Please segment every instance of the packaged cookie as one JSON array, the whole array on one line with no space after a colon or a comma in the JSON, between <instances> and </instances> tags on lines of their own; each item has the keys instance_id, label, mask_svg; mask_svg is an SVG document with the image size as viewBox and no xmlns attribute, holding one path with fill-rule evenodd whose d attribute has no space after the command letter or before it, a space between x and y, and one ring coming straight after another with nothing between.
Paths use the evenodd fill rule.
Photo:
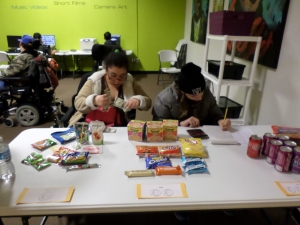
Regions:
<instances>
[{"instance_id":1,"label":"packaged cookie","mask_svg":"<svg viewBox=\"0 0 300 225\"><path fill-rule=\"evenodd\" d=\"M172 145L167 146L158 146L159 154L159 155L171 157L181 157L182 153L181 155L181 150L179 145Z\"/></svg>"},{"instance_id":2,"label":"packaged cookie","mask_svg":"<svg viewBox=\"0 0 300 225\"><path fill-rule=\"evenodd\" d=\"M144 146L136 146L136 155L140 156L141 157L147 156L150 155L158 155L158 147L156 146L146 146L142 145Z\"/></svg>"},{"instance_id":3,"label":"packaged cookie","mask_svg":"<svg viewBox=\"0 0 300 225\"><path fill-rule=\"evenodd\" d=\"M178 120L163 120L163 140L166 141L176 141L177 139L178 124Z\"/></svg>"},{"instance_id":4,"label":"packaged cookie","mask_svg":"<svg viewBox=\"0 0 300 225\"><path fill-rule=\"evenodd\" d=\"M160 121L148 121L146 125L147 125L146 130L147 128L147 133L146 138L148 142L161 142L163 139L163 123Z\"/></svg>"},{"instance_id":5,"label":"packaged cookie","mask_svg":"<svg viewBox=\"0 0 300 225\"><path fill-rule=\"evenodd\" d=\"M134 141L143 141L144 129L145 122L144 121L136 120L132 120L128 123L127 127L128 131L128 139Z\"/></svg>"}]
</instances>

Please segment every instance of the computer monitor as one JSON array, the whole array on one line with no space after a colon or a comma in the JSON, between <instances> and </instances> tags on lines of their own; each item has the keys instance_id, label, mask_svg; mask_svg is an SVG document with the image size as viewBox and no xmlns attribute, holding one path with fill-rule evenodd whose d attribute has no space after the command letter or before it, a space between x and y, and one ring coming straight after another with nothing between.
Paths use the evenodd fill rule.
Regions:
<instances>
[{"instance_id":1,"label":"computer monitor","mask_svg":"<svg viewBox=\"0 0 300 225\"><path fill-rule=\"evenodd\" d=\"M112 34L111 37L111 41L115 41L119 46L121 46L120 43L120 35L116 34Z\"/></svg>"},{"instance_id":2,"label":"computer monitor","mask_svg":"<svg viewBox=\"0 0 300 225\"><path fill-rule=\"evenodd\" d=\"M50 45L55 46L56 44L55 39L55 35L42 35L42 37L43 45L47 45L52 46Z\"/></svg>"},{"instance_id":3,"label":"computer monitor","mask_svg":"<svg viewBox=\"0 0 300 225\"><path fill-rule=\"evenodd\" d=\"M7 35L7 38L8 48L13 49L19 48L19 44L21 42L17 40L22 38L22 36L11 35Z\"/></svg>"}]
</instances>

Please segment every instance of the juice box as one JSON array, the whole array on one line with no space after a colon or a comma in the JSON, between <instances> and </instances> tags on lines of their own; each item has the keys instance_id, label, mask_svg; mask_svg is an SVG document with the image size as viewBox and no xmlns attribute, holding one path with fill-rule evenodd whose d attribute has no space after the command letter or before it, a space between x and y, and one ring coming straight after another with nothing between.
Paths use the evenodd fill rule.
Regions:
<instances>
[{"instance_id":1,"label":"juice box","mask_svg":"<svg viewBox=\"0 0 300 225\"><path fill-rule=\"evenodd\" d=\"M160 121L148 121L147 124L147 141L150 142L158 142L163 140L163 123Z\"/></svg>"},{"instance_id":2,"label":"juice box","mask_svg":"<svg viewBox=\"0 0 300 225\"><path fill-rule=\"evenodd\" d=\"M128 138L129 140L138 141L143 141L143 135L145 122L144 121L136 120L132 120L128 123L127 127L128 131Z\"/></svg>"},{"instance_id":3,"label":"juice box","mask_svg":"<svg viewBox=\"0 0 300 225\"><path fill-rule=\"evenodd\" d=\"M177 139L178 124L178 120L163 120L163 140L168 141L176 141Z\"/></svg>"}]
</instances>

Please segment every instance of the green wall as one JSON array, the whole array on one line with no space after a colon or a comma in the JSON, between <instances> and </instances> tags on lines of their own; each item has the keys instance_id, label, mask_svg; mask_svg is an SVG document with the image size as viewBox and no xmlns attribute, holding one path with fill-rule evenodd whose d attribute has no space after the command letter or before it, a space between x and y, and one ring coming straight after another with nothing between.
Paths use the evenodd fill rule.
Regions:
<instances>
[{"instance_id":1,"label":"green wall","mask_svg":"<svg viewBox=\"0 0 300 225\"><path fill-rule=\"evenodd\" d=\"M103 36L104 32L109 31L113 34L121 34L121 44L124 49L133 50L134 55L130 56L130 60L135 57L140 58L140 63L131 63L131 70L150 71L156 71L158 67L157 51L164 49L174 49L178 41L184 36L185 1L179 0L81 0L77 1L29 0L0 0L0 19L1 23L0 36L0 50L8 50L6 35L19 35L28 34L32 35L35 31L44 34L55 34L56 38L57 48L65 50L80 48L79 39L92 37L97 38L98 43L104 43ZM84 61L85 70L89 70L93 60L89 59Z\"/></svg>"},{"instance_id":2,"label":"green wall","mask_svg":"<svg viewBox=\"0 0 300 225\"><path fill-rule=\"evenodd\" d=\"M138 56L141 60L140 66L139 70L145 70L147 71L152 70L158 71L159 66L158 61L158 51L168 49L174 50L179 40L184 38L185 9L186 2L183 0L138 0Z\"/></svg>"}]
</instances>

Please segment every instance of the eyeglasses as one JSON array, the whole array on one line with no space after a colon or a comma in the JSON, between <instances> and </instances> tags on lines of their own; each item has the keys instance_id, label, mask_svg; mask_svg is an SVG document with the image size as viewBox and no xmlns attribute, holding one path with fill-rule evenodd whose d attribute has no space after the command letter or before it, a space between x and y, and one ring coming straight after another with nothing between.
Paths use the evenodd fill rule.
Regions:
<instances>
[{"instance_id":1,"label":"eyeglasses","mask_svg":"<svg viewBox=\"0 0 300 225\"><path fill-rule=\"evenodd\" d=\"M116 74L109 72L107 72L108 76L108 77L110 80L114 80L125 81L127 78L127 73L124 75L125 74L118 76Z\"/></svg>"}]
</instances>

